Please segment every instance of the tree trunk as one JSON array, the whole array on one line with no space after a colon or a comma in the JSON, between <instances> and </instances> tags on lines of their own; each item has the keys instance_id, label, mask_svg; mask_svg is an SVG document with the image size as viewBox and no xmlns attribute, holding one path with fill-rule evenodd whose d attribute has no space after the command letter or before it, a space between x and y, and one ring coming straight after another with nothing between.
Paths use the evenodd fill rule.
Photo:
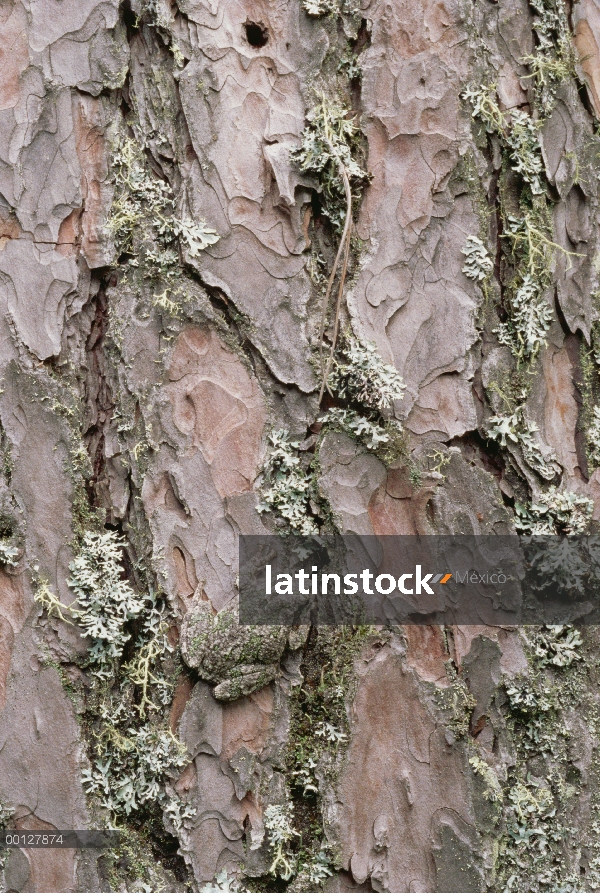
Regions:
<instances>
[{"instance_id":1,"label":"tree trunk","mask_svg":"<svg viewBox=\"0 0 600 893\"><path fill-rule=\"evenodd\" d=\"M282 893L329 893L589 892L600 887L597 628L475 626L327 627L257 634L236 624L239 533L444 534L593 533L600 514L600 209L600 12L591 0L127 0L0 0L0 821L10 833L117 827L121 835L105 849L52 847L0 850L1 893Z\"/></svg>"}]
</instances>

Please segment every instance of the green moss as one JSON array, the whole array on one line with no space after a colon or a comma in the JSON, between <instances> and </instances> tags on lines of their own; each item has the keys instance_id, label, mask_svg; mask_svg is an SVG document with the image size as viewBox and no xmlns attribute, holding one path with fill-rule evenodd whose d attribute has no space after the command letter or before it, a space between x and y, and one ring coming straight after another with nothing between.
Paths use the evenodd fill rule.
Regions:
<instances>
[{"instance_id":1,"label":"green moss","mask_svg":"<svg viewBox=\"0 0 600 893\"><path fill-rule=\"evenodd\" d=\"M131 884L142 893L149 891L156 893L170 889L177 882L172 870L176 866L180 874L180 868L175 852L174 841L164 840L163 844L159 846L156 841L161 837L165 838L161 817L156 814L148 814L138 827L127 825L119 825L119 844L104 852L98 863L100 876L107 879L111 891L118 893ZM183 888L191 893L192 887L185 883Z\"/></svg>"},{"instance_id":2,"label":"green moss","mask_svg":"<svg viewBox=\"0 0 600 893\"><path fill-rule=\"evenodd\" d=\"M301 669L304 681L301 686L292 690L291 716L286 763L288 771L293 777L311 757L318 761L331 744L331 751L337 756L342 755L345 745L340 741L328 741L326 736L317 737L316 732L320 723L329 723L349 740L350 729L347 712L347 706L355 694L356 678L354 672L354 663L370 637L377 634L371 626L353 628L319 627L313 630L304 654ZM327 768L327 772L334 772L335 759Z\"/></svg>"},{"instance_id":3,"label":"green moss","mask_svg":"<svg viewBox=\"0 0 600 893\"><path fill-rule=\"evenodd\" d=\"M408 434L405 429L397 425L387 426L388 440L375 450L375 455L388 467L400 461L410 467L412 472L417 467L411 459L410 450L410 442Z\"/></svg>"},{"instance_id":4,"label":"green moss","mask_svg":"<svg viewBox=\"0 0 600 893\"><path fill-rule=\"evenodd\" d=\"M572 760L571 732L567 724L567 715L589 716L589 694L593 681L590 675L589 652L578 633L570 638L565 627L550 627L546 629L528 629L525 643L529 670L505 683L506 701L499 702L516 757L503 788L502 832L498 840L495 883L498 889L525 889L538 893L554 890L583 891L594 887L581 886L579 859L581 842L591 830L592 817L574 825L572 813L581 790L582 777ZM566 660L555 648L561 641L569 650ZM595 741L598 731L589 720L584 720Z\"/></svg>"},{"instance_id":5,"label":"green moss","mask_svg":"<svg viewBox=\"0 0 600 893\"><path fill-rule=\"evenodd\" d=\"M338 864L336 853L329 850L324 831L324 792L335 780L343 764L345 751L350 739L348 711L357 683L354 671L354 663L370 637L378 635L371 627L342 628L319 627L312 630L301 664L302 684L292 689L290 700L290 725L284 758L286 775L290 789L296 835L290 845L297 875L293 889L315 891Z\"/></svg>"},{"instance_id":6,"label":"green moss","mask_svg":"<svg viewBox=\"0 0 600 893\"><path fill-rule=\"evenodd\" d=\"M69 364L56 369L51 367L30 377L30 385L35 398L65 423L64 429L69 458L65 463L65 470L72 484L72 512L71 523L73 538L71 543L74 548L78 548L87 529L101 530L105 521L105 513L103 509L93 507L90 500L90 483L93 476L93 468L83 436L85 406L81 399L80 386L75 370Z\"/></svg>"},{"instance_id":7,"label":"green moss","mask_svg":"<svg viewBox=\"0 0 600 893\"><path fill-rule=\"evenodd\" d=\"M447 662L446 669L450 684L445 688L434 687L434 695L436 704L441 713L443 724L455 739L465 739L469 732L471 716L476 703L465 682L457 673L452 662Z\"/></svg>"},{"instance_id":8,"label":"green moss","mask_svg":"<svg viewBox=\"0 0 600 893\"><path fill-rule=\"evenodd\" d=\"M478 235L484 242L487 240L490 222L494 211L489 204L486 192L478 173L474 152L469 146L464 153L460 155L457 162L450 175L448 182L448 189L454 195L461 194L466 187L471 196L474 203L480 225ZM469 107L465 103L465 108Z\"/></svg>"},{"instance_id":9,"label":"green moss","mask_svg":"<svg viewBox=\"0 0 600 893\"><path fill-rule=\"evenodd\" d=\"M578 428L583 432L586 442L586 454L588 466L588 474L591 475L596 468L600 467L600 369L596 360L596 353L593 346L589 348L582 342L580 350L580 358L582 377L580 388L582 403L578 421ZM596 343L596 332L593 332L592 346Z\"/></svg>"}]
</instances>

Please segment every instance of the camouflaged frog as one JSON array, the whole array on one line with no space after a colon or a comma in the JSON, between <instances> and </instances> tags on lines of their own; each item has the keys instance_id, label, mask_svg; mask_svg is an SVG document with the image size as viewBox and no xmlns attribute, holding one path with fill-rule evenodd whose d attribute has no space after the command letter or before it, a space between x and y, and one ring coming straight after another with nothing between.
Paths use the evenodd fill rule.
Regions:
<instances>
[{"instance_id":1,"label":"camouflaged frog","mask_svg":"<svg viewBox=\"0 0 600 893\"><path fill-rule=\"evenodd\" d=\"M212 694L219 700L231 701L263 688L280 674L279 662L286 648L297 650L305 643L309 627L239 626L236 609L229 607L214 615L209 604L196 609L185 618L182 626L180 646L183 658L188 666L197 670L201 678L216 685Z\"/></svg>"}]
</instances>

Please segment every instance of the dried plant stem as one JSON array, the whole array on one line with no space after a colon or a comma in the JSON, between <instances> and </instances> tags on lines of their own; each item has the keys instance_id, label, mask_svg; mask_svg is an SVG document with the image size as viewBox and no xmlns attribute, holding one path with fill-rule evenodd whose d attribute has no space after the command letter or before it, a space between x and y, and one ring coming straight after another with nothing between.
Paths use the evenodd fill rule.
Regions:
<instances>
[{"instance_id":1,"label":"dried plant stem","mask_svg":"<svg viewBox=\"0 0 600 893\"><path fill-rule=\"evenodd\" d=\"M341 161L338 161L339 170L344 186L346 201L346 217L341 239L336 256L328 282L324 298L319 341L319 356L322 379L319 397L319 405L323 397L333 360L339 329L339 319L344 286L348 267L352 221L352 197L349 179L345 168ZM334 316L334 325L331 345L327 362L324 367L323 356L323 342L330 296L342 256L343 257Z\"/></svg>"}]
</instances>

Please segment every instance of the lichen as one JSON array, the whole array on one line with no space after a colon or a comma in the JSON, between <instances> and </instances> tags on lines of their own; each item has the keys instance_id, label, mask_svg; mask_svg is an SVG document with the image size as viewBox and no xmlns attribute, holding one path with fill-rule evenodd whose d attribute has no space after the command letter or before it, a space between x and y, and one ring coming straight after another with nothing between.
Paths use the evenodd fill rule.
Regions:
<instances>
[{"instance_id":1,"label":"lichen","mask_svg":"<svg viewBox=\"0 0 600 893\"><path fill-rule=\"evenodd\" d=\"M501 210L504 226L502 236L507 250L507 259L515 272L508 288L508 318L495 329L501 343L506 344L519 364L531 365L547 342L547 335L554 315L545 294L552 281L552 271L557 251L561 253L569 260L575 254L561 247L553 238L552 222L538 133L542 122L519 110L508 113L501 110L496 100L496 84L469 85L462 94L472 107L472 117L482 122L487 132L498 137L512 169L519 177L522 183L518 214L508 213L502 206Z\"/></svg>"},{"instance_id":2,"label":"lichen","mask_svg":"<svg viewBox=\"0 0 600 893\"><path fill-rule=\"evenodd\" d=\"M260 491L261 499L257 510L262 513L271 512L283 521L285 528L294 533L305 535L311 535L318 532L318 525L311 508L311 497L314 484L310 474L303 466L299 453L299 442L290 440L289 432L283 429L272 432L269 436L270 449L262 469L263 483Z\"/></svg>"},{"instance_id":3,"label":"lichen","mask_svg":"<svg viewBox=\"0 0 600 893\"><path fill-rule=\"evenodd\" d=\"M576 65L577 57L569 24L567 8L563 0L529 0L530 5L536 14L532 23L537 39L537 45L533 54L526 55L521 61L528 66L532 73L528 76L534 80L536 102L544 115L548 116L555 106L558 86L568 80L577 78Z\"/></svg>"},{"instance_id":4,"label":"lichen","mask_svg":"<svg viewBox=\"0 0 600 893\"><path fill-rule=\"evenodd\" d=\"M340 628L319 627L312 635L304 651L301 669L304 682L292 690L290 726L286 757L286 773L299 820L298 828L302 833L302 851L299 859L313 860L326 841L323 836L323 799L339 773L350 738L348 706L354 695L356 684L354 663L370 636L377 635L372 627ZM329 864L335 864L335 857L329 856ZM386 632L380 636L385 640Z\"/></svg>"},{"instance_id":5,"label":"lichen","mask_svg":"<svg viewBox=\"0 0 600 893\"><path fill-rule=\"evenodd\" d=\"M450 685L444 688L434 687L434 695L436 704L441 714L443 723L448 732L457 740L465 739L469 732L471 715L476 702L465 681L458 673L451 662L446 662L446 670Z\"/></svg>"},{"instance_id":6,"label":"lichen","mask_svg":"<svg viewBox=\"0 0 600 893\"><path fill-rule=\"evenodd\" d=\"M502 789L498 776L492 767L477 754L475 754L469 758L469 762L476 774L480 775L485 782L486 786L484 797L490 801L497 802L502 800Z\"/></svg>"},{"instance_id":7,"label":"lichen","mask_svg":"<svg viewBox=\"0 0 600 893\"><path fill-rule=\"evenodd\" d=\"M71 575L67 583L76 596L77 606L69 609L82 628L82 634L93 641L89 651L89 658L96 672L104 674L115 660L122 656L123 650L132 635L126 630L130 621L140 617L146 606L146 599L137 595L127 581L122 579L121 555L123 544L112 530L102 533L88 532L84 534L81 551L69 565Z\"/></svg>"},{"instance_id":8,"label":"lichen","mask_svg":"<svg viewBox=\"0 0 600 893\"><path fill-rule=\"evenodd\" d=\"M309 16L318 17L326 15L333 15L339 13L340 4L339 0L303 0L302 5L304 9Z\"/></svg>"},{"instance_id":9,"label":"lichen","mask_svg":"<svg viewBox=\"0 0 600 893\"><path fill-rule=\"evenodd\" d=\"M375 452L381 451L382 446L390 443L395 433L403 431L400 424L394 421L385 421L369 418L359 414L355 411L349 409L331 408L317 420L327 430L336 430L345 432L363 444L367 450Z\"/></svg>"},{"instance_id":10,"label":"lichen","mask_svg":"<svg viewBox=\"0 0 600 893\"><path fill-rule=\"evenodd\" d=\"M362 341L349 331L341 340L338 354L334 358L327 386L337 397L363 409L369 410L380 415L391 410L395 401L400 400L405 389L405 385L397 369L393 366L384 362L377 351L376 344Z\"/></svg>"},{"instance_id":11,"label":"lichen","mask_svg":"<svg viewBox=\"0 0 600 893\"><path fill-rule=\"evenodd\" d=\"M538 893L563 890L578 893L595 888L588 886L589 877L581 877L577 863L579 830L568 819L570 805L579 794L580 786L573 774L570 750L570 733L565 720L566 712L581 706L581 678L587 672L582 659L583 640L578 631L566 626L551 626L533 631L524 640L530 664L529 671L505 682L506 700L503 711L517 757L502 788L502 812L498 822L499 840L495 882L496 888L506 891L525 889Z\"/></svg>"},{"instance_id":12,"label":"lichen","mask_svg":"<svg viewBox=\"0 0 600 893\"><path fill-rule=\"evenodd\" d=\"M480 283L486 282L493 270L493 262L486 247L480 238L474 235L469 235L465 244L461 251L465 256L465 263L461 271L469 278Z\"/></svg>"},{"instance_id":13,"label":"lichen","mask_svg":"<svg viewBox=\"0 0 600 893\"><path fill-rule=\"evenodd\" d=\"M151 290L153 305L171 316L180 317L194 294L193 284L183 273L177 248L181 246L192 259L197 259L204 250L218 242L220 236L203 221L176 216L176 197L170 184L152 175L145 156L143 138L137 140L119 134L116 139L112 159L112 169L115 182L115 191L107 225L114 240L117 259L133 275L138 271L145 283Z\"/></svg>"},{"instance_id":14,"label":"lichen","mask_svg":"<svg viewBox=\"0 0 600 893\"><path fill-rule=\"evenodd\" d=\"M295 872L296 858L290 853L290 844L294 837L299 836L293 827L293 805L287 802L282 804L271 804L266 807L263 818L267 836L268 844L272 851L273 859L268 869L269 873L280 876L284 880L289 880Z\"/></svg>"},{"instance_id":15,"label":"lichen","mask_svg":"<svg viewBox=\"0 0 600 893\"><path fill-rule=\"evenodd\" d=\"M346 220L346 203L342 168L350 181L356 186L368 180L368 175L359 162L359 149L357 139L359 129L349 109L336 98L332 98L322 92L306 117L307 124L303 132L301 146L290 154L303 172L313 174L317 179L323 192L325 212L337 233L341 233Z\"/></svg>"},{"instance_id":16,"label":"lichen","mask_svg":"<svg viewBox=\"0 0 600 893\"><path fill-rule=\"evenodd\" d=\"M486 424L485 433L502 447L520 453L522 475L526 465L546 481L554 481L562 472L554 453L538 441L536 424L527 417L526 404L530 388L530 376L541 353L544 349L555 317L551 300L554 267L557 255L561 254L569 266L575 254L557 244L553 231L551 200L547 185L539 137L540 129L552 109L557 84L571 75L573 54L562 0L535 0L532 4L539 17L534 24L540 43L534 55L523 61L533 66L539 103L530 115L521 109L502 111L496 93L496 84L490 81L467 86L462 95L469 102L473 119L501 151L502 166L499 179L498 204L502 250L498 260L501 279L501 291L498 309L500 320L492 330L501 344L509 348L517 368L509 374L518 380L518 387L510 386L511 394L502 393L497 382L490 382L487 393L497 411ZM555 485L545 497L539 497L527 508L522 501L516 503L516 527L520 532L578 530L589 521L589 506L578 503L578 511L587 518L585 522L565 522L562 504L572 501L570 495L559 496ZM465 274L478 281L485 282L489 267L484 244L470 241L466 250ZM504 406L499 410L495 397L500 397Z\"/></svg>"},{"instance_id":17,"label":"lichen","mask_svg":"<svg viewBox=\"0 0 600 893\"><path fill-rule=\"evenodd\" d=\"M173 687L160 668L163 660L173 650L168 641L163 606L150 594L138 595L123 575L121 555L124 544L114 531L85 533L79 553L69 565L71 573L68 583L76 598L71 605L63 605L50 589L46 579L40 576L35 598L48 613L68 623L76 623L91 644L82 665L88 673L90 689L85 710L86 722L92 729L88 756L91 764L82 773L84 788L98 808L108 813L111 821L121 814L127 816L148 803L160 805L167 813L172 825L180 827L192 814L189 807L167 792L165 785L189 760L186 750L170 731L160 726L161 712L170 701ZM131 660L122 662L124 648L132 640L131 621L136 621L139 631L134 641ZM145 723L132 724L133 711Z\"/></svg>"},{"instance_id":18,"label":"lichen","mask_svg":"<svg viewBox=\"0 0 600 893\"><path fill-rule=\"evenodd\" d=\"M539 430L537 425L525 418L523 404L510 415L490 417L487 424L487 432L490 437L498 442L502 447L506 447L509 443L519 446L525 463L545 480L553 480L556 476L560 475L561 469L554 453L550 450L543 451L535 436Z\"/></svg>"},{"instance_id":19,"label":"lichen","mask_svg":"<svg viewBox=\"0 0 600 893\"><path fill-rule=\"evenodd\" d=\"M496 97L496 84L468 85L463 92L463 98L469 101L473 107L472 116L482 121L488 133L499 135L510 158L512 169L520 175L525 183L529 186L533 195L542 195L545 191L545 183L542 178L544 169L538 133L540 125L522 110L514 110L509 114L500 110Z\"/></svg>"},{"instance_id":20,"label":"lichen","mask_svg":"<svg viewBox=\"0 0 600 893\"><path fill-rule=\"evenodd\" d=\"M0 800L0 830L6 830L13 817L15 810L6 803ZM8 848L2 847L0 850L0 872L2 872L5 868L10 851ZM4 878L0 878L0 882L3 882Z\"/></svg>"},{"instance_id":21,"label":"lichen","mask_svg":"<svg viewBox=\"0 0 600 893\"><path fill-rule=\"evenodd\" d=\"M582 343L580 354L582 377L580 388L582 404L578 426L583 433L585 438L588 473L592 474L596 468L600 467L600 370L596 355L597 334L596 327L592 327L592 343L591 348Z\"/></svg>"},{"instance_id":22,"label":"lichen","mask_svg":"<svg viewBox=\"0 0 600 893\"><path fill-rule=\"evenodd\" d=\"M536 501L529 504L515 503L515 526L519 532L536 535L552 535L563 534L580 535L587 532L593 512L594 505L592 500L585 496L568 490L559 491L555 486L551 486L548 491L538 496Z\"/></svg>"}]
</instances>

